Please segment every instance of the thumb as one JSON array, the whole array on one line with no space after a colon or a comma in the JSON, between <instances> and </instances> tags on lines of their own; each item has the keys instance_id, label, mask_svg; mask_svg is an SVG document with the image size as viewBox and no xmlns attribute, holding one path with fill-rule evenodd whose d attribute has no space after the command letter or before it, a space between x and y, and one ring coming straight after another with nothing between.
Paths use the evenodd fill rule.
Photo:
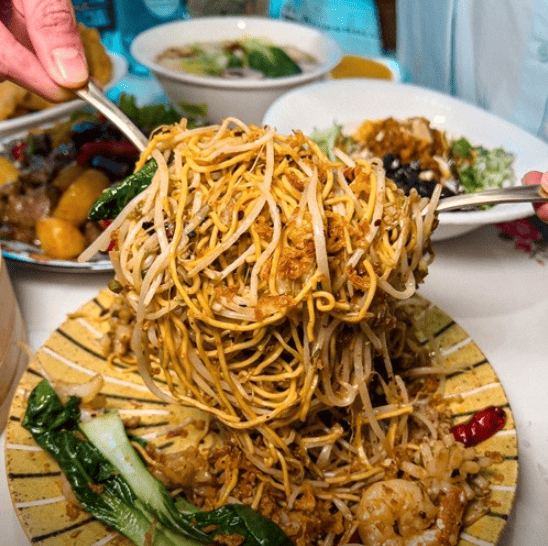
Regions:
<instances>
[{"instance_id":1,"label":"thumb","mask_svg":"<svg viewBox=\"0 0 548 546\"><path fill-rule=\"evenodd\" d=\"M526 173L523 178L522 180L525 185L533 185L540 184L543 173L538 171L531 171L527 173Z\"/></svg>"},{"instance_id":2,"label":"thumb","mask_svg":"<svg viewBox=\"0 0 548 546\"><path fill-rule=\"evenodd\" d=\"M540 183L545 191L548 192L548 173L543 173L540 179Z\"/></svg>"},{"instance_id":3,"label":"thumb","mask_svg":"<svg viewBox=\"0 0 548 546\"><path fill-rule=\"evenodd\" d=\"M23 9L27 27L27 31L35 53L51 78L61 87L76 88L83 86L89 77L87 64L83 47L70 0L23 0Z\"/></svg>"},{"instance_id":4,"label":"thumb","mask_svg":"<svg viewBox=\"0 0 548 546\"><path fill-rule=\"evenodd\" d=\"M542 173L537 171L533 171L526 174L523 178L523 183L527 185L541 184L544 190L548 191L548 173ZM548 222L548 203L538 203L533 205L535 211L539 218L547 222Z\"/></svg>"}]
</instances>

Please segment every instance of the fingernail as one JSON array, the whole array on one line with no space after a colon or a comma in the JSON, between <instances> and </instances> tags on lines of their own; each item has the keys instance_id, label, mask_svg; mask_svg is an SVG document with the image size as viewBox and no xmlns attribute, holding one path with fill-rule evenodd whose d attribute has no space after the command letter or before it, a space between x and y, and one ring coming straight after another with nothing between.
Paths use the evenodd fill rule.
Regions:
<instances>
[{"instance_id":1,"label":"fingernail","mask_svg":"<svg viewBox=\"0 0 548 546\"><path fill-rule=\"evenodd\" d=\"M84 57L78 49L74 48L58 48L53 51L54 60L62 78L71 82L81 82L86 80L88 75L87 65Z\"/></svg>"}]
</instances>

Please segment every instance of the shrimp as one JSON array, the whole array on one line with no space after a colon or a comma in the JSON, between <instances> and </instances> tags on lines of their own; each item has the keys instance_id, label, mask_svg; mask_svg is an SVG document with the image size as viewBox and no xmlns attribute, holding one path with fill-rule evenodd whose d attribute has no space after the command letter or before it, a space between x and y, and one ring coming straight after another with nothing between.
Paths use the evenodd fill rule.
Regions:
<instances>
[{"instance_id":1,"label":"shrimp","mask_svg":"<svg viewBox=\"0 0 548 546\"><path fill-rule=\"evenodd\" d=\"M457 543L459 528L466 503L466 499L461 487L452 484L440 498L437 507L417 482L401 479L393 479L373 484L363 493L358 510L359 534L364 546L451 546Z\"/></svg>"}]
</instances>

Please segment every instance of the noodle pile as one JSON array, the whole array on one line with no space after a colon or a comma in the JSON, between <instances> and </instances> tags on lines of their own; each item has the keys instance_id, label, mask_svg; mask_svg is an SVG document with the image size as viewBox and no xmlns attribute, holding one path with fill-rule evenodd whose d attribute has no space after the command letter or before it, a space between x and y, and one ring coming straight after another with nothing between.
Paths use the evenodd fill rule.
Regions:
<instances>
[{"instance_id":1,"label":"noodle pile","mask_svg":"<svg viewBox=\"0 0 548 546\"><path fill-rule=\"evenodd\" d=\"M254 507L263 507L267 494L286 511L284 517L271 508L268 515L283 523L306 494L329 515L321 532L291 537L299 544L346 544L357 528L356 513L362 492L372 483L398 471L400 460L410 460L406 448L421 437L438 438L438 422L426 397L410 391L401 376L407 368L428 366L426 355L415 338L409 311L417 284L425 277L432 255L429 238L435 224L436 194L432 200L421 199L413 190L408 197L385 177L381 161L354 160L339 151L332 162L300 131L284 137L268 127L247 126L234 118L219 125L188 129L184 120L178 125L162 128L153 136L137 167L152 157L159 165L150 187L132 201L81 259L116 241L110 254L131 330L131 349L146 385L163 400L202 409L221 423L232 450L243 456L230 459L233 470L212 504L225 502L242 489L242 467L253 476L253 493L248 493Z\"/></svg>"}]
</instances>

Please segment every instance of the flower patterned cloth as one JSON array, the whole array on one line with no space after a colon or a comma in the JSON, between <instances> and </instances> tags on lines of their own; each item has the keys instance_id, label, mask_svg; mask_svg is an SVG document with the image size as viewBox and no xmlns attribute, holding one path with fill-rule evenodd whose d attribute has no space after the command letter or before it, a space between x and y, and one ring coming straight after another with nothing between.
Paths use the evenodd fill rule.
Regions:
<instances>
[{"instance_id":1,"label":"flower patterned cloth","mask_svg":"<svg viewBox=\"0 0 548 546\"><path fill-rule=\"evenodd\" d=\"M494 224L499 231L499 237L513 242L516 249L528 254L539 263L543 265L548 258L548 224L544 222L535 216L530 217L510 222L505 222Z\"/></svg>"}]
</instances>

